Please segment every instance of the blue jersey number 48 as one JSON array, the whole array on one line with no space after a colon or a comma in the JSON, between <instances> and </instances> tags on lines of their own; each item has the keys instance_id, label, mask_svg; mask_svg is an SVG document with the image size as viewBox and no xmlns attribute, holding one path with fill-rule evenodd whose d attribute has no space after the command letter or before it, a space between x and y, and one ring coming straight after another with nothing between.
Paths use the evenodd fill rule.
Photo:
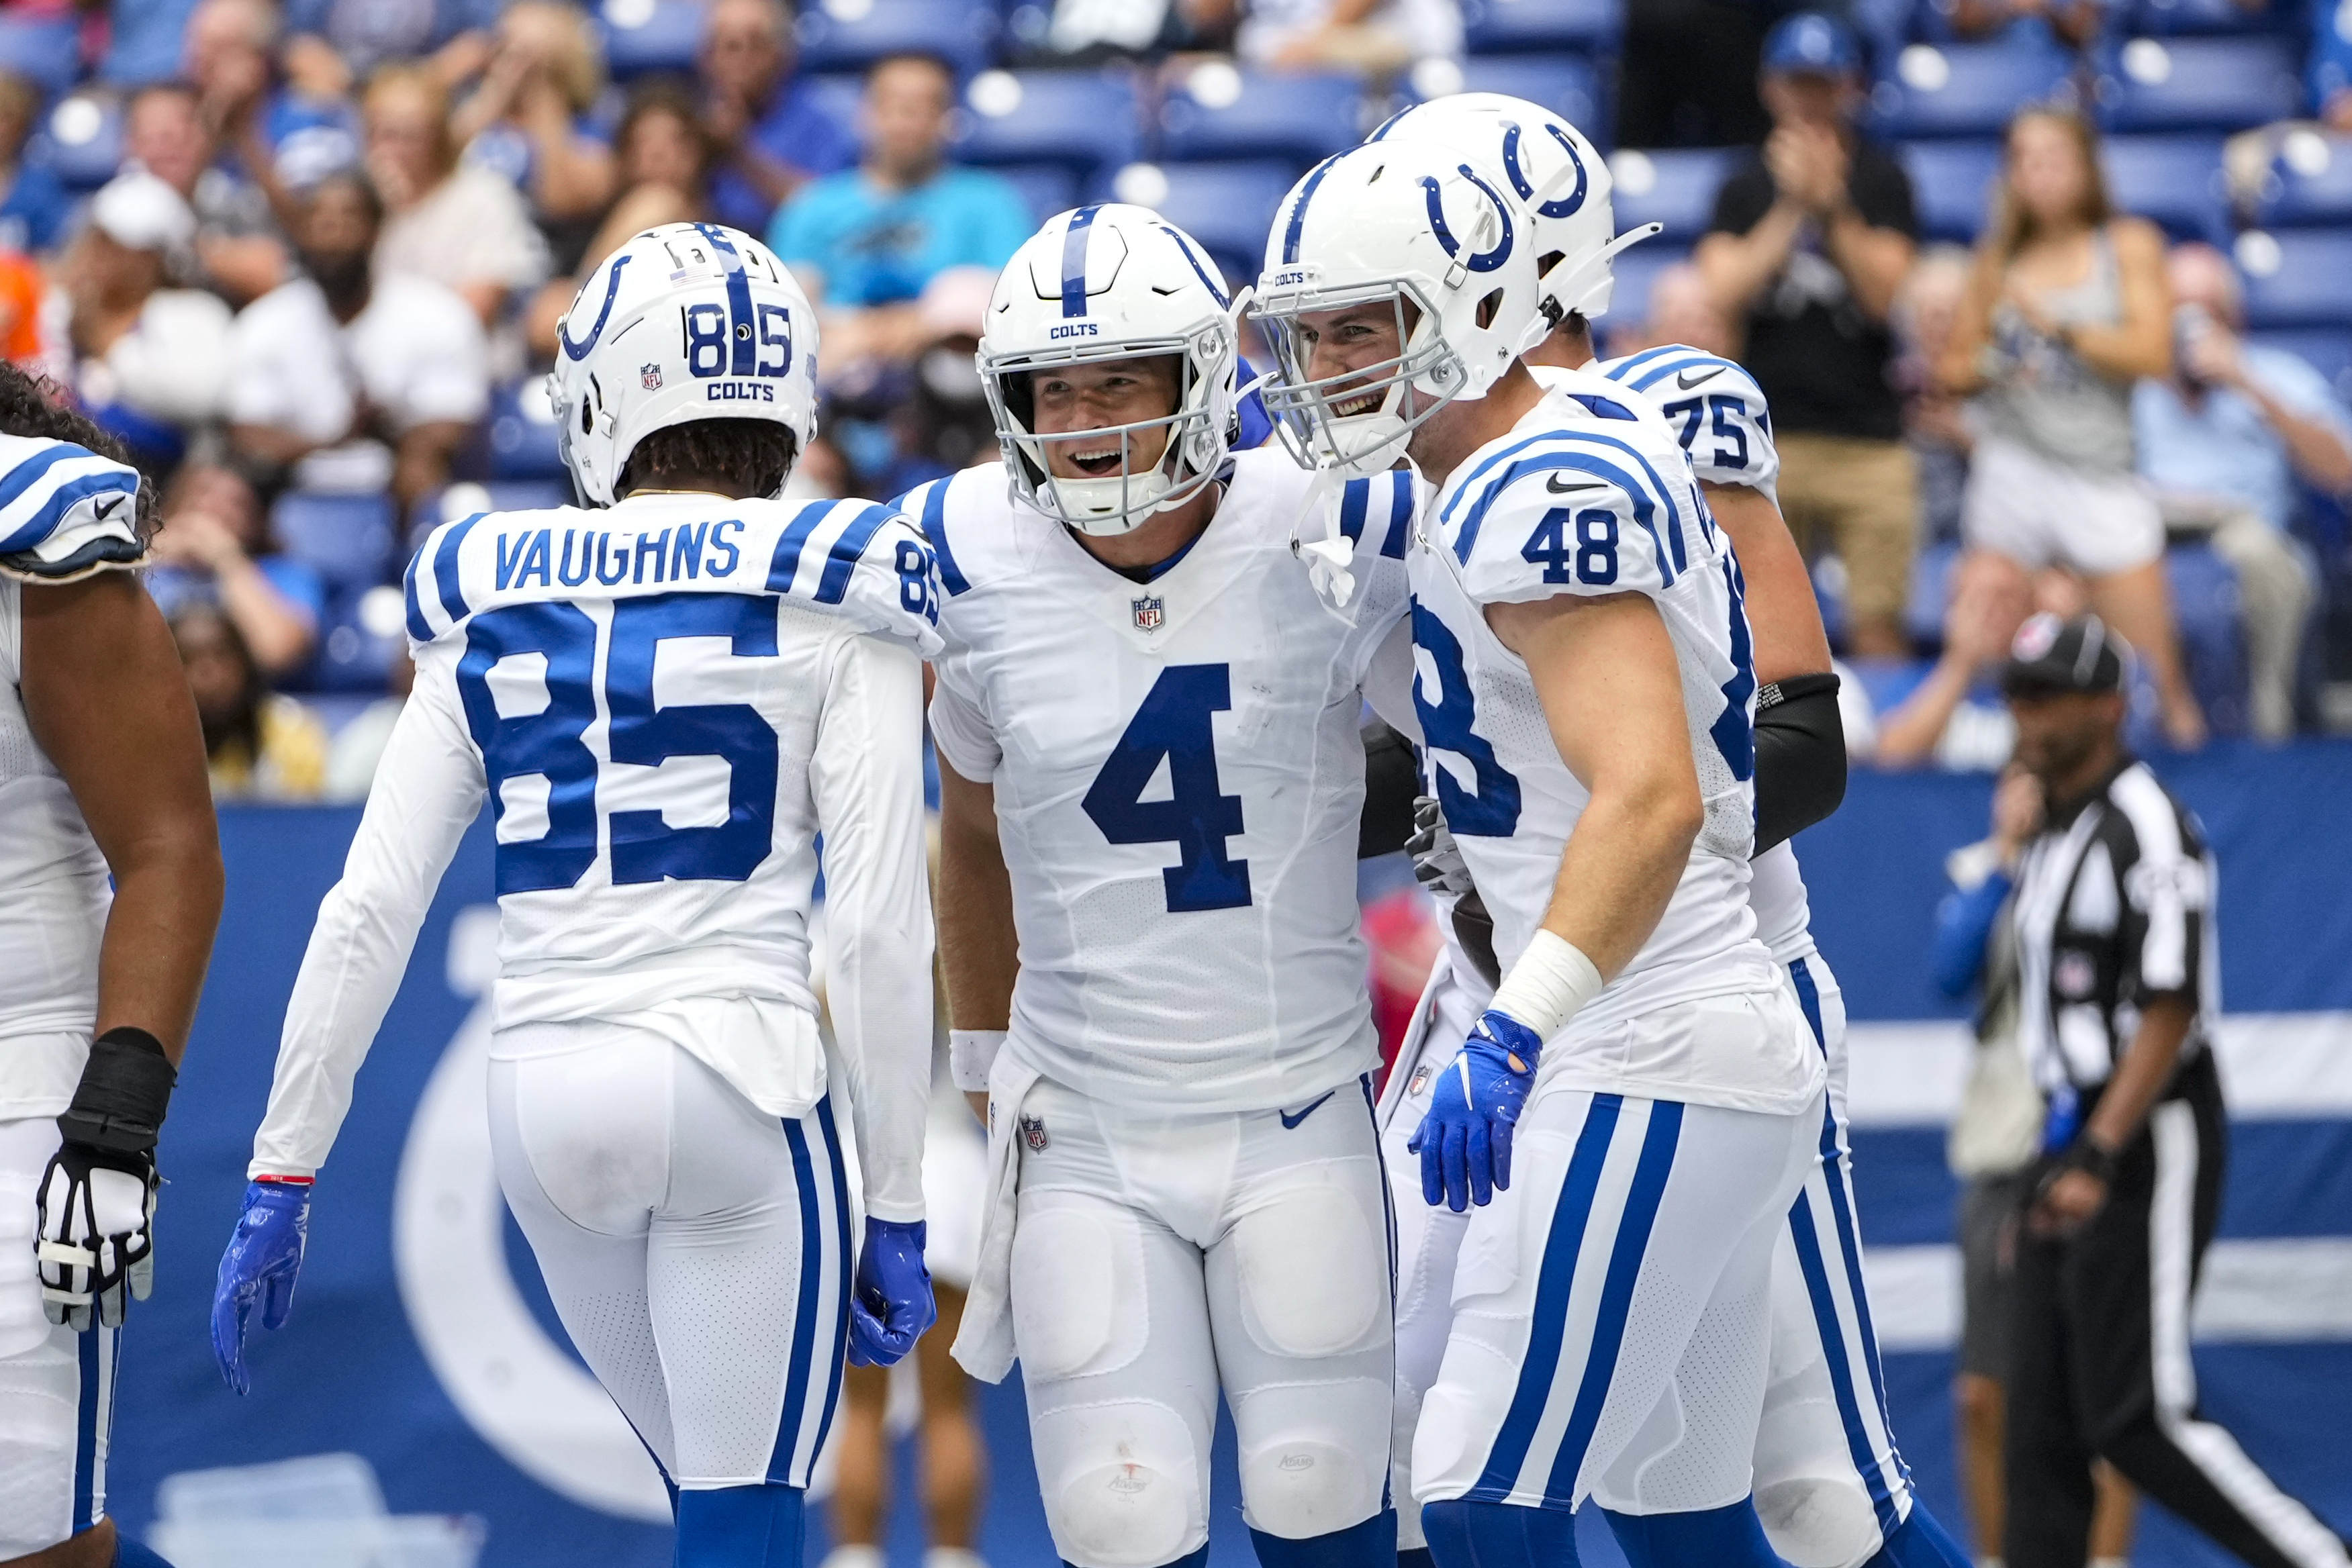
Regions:
<instances>
[{"instance_id":1,"label":"blue jersey number 48","mask_svg":"<svg viewBox=\"0 0 2352 1568\"><path fill-rule=\"evenodd\" d=\"M1175 842L1181 862L1162 870L1169 912L1184 913L1247 906L1251 902L1248 862L1228 858L1225 840L1244 831L1241 797L1222 793L1211 716L1231 708L1229 665L1223 664L1170 665L1160 674L1083 799L1082 808L1110 843L1122 845ZM1168 765L1171 798L1149 802L1141 799L1164 758Z\"/></svg>"}]
</instances>

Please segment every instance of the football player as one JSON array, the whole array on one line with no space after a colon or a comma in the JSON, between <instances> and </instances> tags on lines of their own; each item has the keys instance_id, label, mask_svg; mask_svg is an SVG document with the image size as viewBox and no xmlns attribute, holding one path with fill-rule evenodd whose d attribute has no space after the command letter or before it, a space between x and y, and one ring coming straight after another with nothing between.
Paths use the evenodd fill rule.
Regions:
<instances>
[{"instance_id":1,"label":"football player","mask_svg":"<svg viewBox=\"0 0 2352 1568\"><path fill-rule=\"evenodd\" d=\"M115 443L13 366L0 364L0 1562L59 1568L161 1563L106 1518L106 1463L116 1389L117 1343L129 1300L146 1298L152 1282L156 1143L198 998L222 904L223 878L200 726L167 626L133 573L152 528L151 496Z\"/></svg>"},{"instance_id":2,"label":"football player","mask_svg":"<svg viewBox=\"0 0 2352 1568\"><path fill-rule=\"evenodd\" d=\"M1234 452L1236 307L1201 246L1146 209L1105 204L1056 215L1005 267L979 354L1004 455L908 497L937 553L944 594L931 719L942 780L941 929L959 1083L986 1090L993 1167L988 1228L956 1354L991 1382L1022 1361L1036 1468L1057 1554L1075 1568L1148 1568L1206 1561L1210 1448L1221 1389L1236 1425L1244 1519L1267 1568L1390 1568L1395 1551L1385 1451L1392 1380L1388 1216L1366 1077L1378 1061L1354 880L1364 773L1360 695L1383 667L1409 726L1402 619L1412 476L1382 474L1323 497L1278 448ZM1331 505L1369 562L1353 604L1328 609L1292 558L1293 525L1311 498Z\"/></svg>"},{"instance_id":3,"label":"football player","mask_svg":"<svg viewBox=\"0 0 2352 1568\"><path fill-rule=\"evenodd\" d=\"M1825 1074L1793 988L1758 939L1747 895L1753 811L1753 672L1738 566L1664 421L1596 376L1547 389L1519 361L1546 333L1538 239L1526 209L1568 190L1561 175L1518 193L1507 166L1442 144L1389 139L1328 160L1298 183L1276 216L1257 301L1283 369L1267 404L1304 457L1336 472L1377 473L1405 455L1436 487L1411 560L1418 718L1446 820L1491 914L1501 985L1441 1072L1413 1140L1427 1203L1470 1207L1448 1341L1414 1432L1412 1481L1435 1561L1445 1565L1573 1561L1572 1508L1597 1495L1636 1568L1673 1560L1774 1563L1749 1496L1749 1463L1764 1395L1772 1247L1810 1164Z\"/></svg>"},{"instance_id":4,"label":"football player","mask_svg":"<svg viewBox=\"0 0 2352 1568\"><path fill-rule=\"evenodd\" d=\"M436 528L410 567L404 590L416 684L375 779L341 882L327 896L292 995L243 1216L221 1265L212 1332L225 1376L242 1392L247 1320L285 1321L301 1255L310 1194L443 869L487 798L495 812L501 943L488 1093L499 1180L575 1344L658 1462L674 1492L680 1565L797 1565L804 1489L836 1412L844 1354L889 1364L931 1322L920 1175L929 1076L931 944L922 793L920 659L938 648L931 556L906 519L867 502L775 499L814 431L815 314L765 247L731 229L683 223L641 233L591 276L563 322L551 394L583 507L473 517ZM853 1082L829 1084L809 974L807 924L824 833L832 1019ZM867 1217L854 1267L836 1088L849 1092Z\"/></svg>"}]
</instances>

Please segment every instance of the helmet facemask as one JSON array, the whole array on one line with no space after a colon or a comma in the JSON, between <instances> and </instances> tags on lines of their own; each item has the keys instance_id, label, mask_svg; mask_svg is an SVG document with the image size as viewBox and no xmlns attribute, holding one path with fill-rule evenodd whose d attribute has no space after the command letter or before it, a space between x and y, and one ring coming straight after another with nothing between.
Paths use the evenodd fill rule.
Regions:
<instances>
[{"instance_id":1,"label":"helmet facemask","mask_svg":"<svg viewBox=\"0 0 2352 1568\"><path fill-rule=\"evenodd\" d=\"M1286 447L1302 466L1364 476L1390 469L1403 455L1412 432L1466 388L1470 379L1463 359L1442 333L1438 312L1421 287L1409 277L1325 288L1292 287L1260 302L1256 317L1276 357L1281 376L1263 388L1264 402ZM1394 356L1320 379L1309 376L1315 347L1302 336L1299 317L1386 304L1402 350Z\"/></svg>"}]
</instances>

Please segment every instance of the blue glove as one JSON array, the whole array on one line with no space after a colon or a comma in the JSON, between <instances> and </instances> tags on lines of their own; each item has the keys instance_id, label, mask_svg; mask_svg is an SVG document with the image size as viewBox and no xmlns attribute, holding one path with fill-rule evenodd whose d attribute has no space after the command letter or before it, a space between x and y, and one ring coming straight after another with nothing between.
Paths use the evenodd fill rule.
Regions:
<instances>
[{"instance_id":1,"label":"blue glove","mask_svg":"<svg viewBox=\"0 0 2352 1568\"><path fill-rule=\"evenodd\" d=\"M306 1183L250 1181L239 1220L219 1266L212 1317L212 1341L218 1364L228 1385L241 1396L248 1392L249 1383L244 1358L245 1331L258 1301L263 1328L275 1331L286 1323L306 1243L311 1186Z\"/></svg>"},{"instance_id":2,"label":"blue glove","mask_svg":"<svg viewBox=\"0 0 2352 1568\"><path fill-rule=\"evenodd\" d=\"M938 1318L925 1257L927 1223L900 1224L868 1217L865 1219L865 1239L857 1260L849 1328L849 1357L854 1364L888 1366L903 1358Z\"/></svg>"},{"instance_id":3,"label":"blue glove","mask_svg":"<svg viewBox=\"0 0 2352 1568\"><path fill-rule=\"evenodd\" d=\"M1454 1212L1491 1202L1494 1191L1509 1187L1512 1133L1530 1091L1542 1042L1533 1030L1505 1013L1491 1009L1482 1014L1454 1061L1439 1075L1429 1111L1407 1148L1420 1155L1425 1202L1433 1207L1444 1201Z\"/></svg>"}]
</instances>

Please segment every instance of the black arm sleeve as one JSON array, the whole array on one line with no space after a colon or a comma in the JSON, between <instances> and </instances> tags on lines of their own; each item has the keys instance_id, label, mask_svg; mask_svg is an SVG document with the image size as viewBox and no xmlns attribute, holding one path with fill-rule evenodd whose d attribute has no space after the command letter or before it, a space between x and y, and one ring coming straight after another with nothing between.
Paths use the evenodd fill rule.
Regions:
<instances>
[{"instance_id":1,"label":"black arm sleeve","mask_svg":"<svg viewBox=\"0 0 2352 1568\"><path fill-rule=\"evenodd\" d=\"M1365 859L1403 851L1415 830L1414 807L1420 787L1419 766L1410 742L1386 724L1374 719L1360 731L1366 756L1366 791L1360 821L1359 859Z\"/></svg>"},{"instance_id":2,"label":"black arm sleeve","mask_svg":"<svg viewBox=\"0 0 2352 1568\"><path fill-rule=\"evenodd\" d=\"M1756 721L1756 853L1759 854L1824 819L1839 807L1846 788L1847 758L1838 701L1839 678L1833 673L1796 676L1767 687L1761 695ZM1761 695L1777 695L1767 706L1760 702Z\"/></svg>"}]
</instances>

